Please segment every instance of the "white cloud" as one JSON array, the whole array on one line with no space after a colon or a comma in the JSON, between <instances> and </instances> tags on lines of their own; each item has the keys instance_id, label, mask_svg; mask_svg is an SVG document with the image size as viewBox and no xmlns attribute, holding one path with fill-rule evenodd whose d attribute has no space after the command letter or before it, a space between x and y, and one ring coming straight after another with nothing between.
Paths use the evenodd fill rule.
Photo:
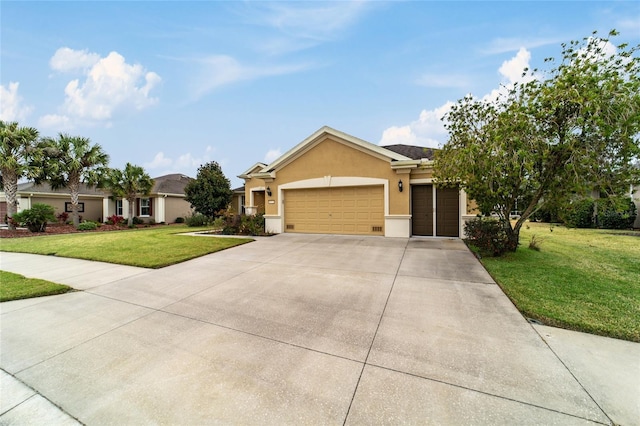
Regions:
<instances>
[{"instance_id":1,"label":"white cloud","mask_svg":"<svg viewBox=\"0 0 640 426\"><path fill-rule=\"evenodd\" d=\"M78 69L86 69L91 67L97 63L100 59L100 55L96 53L91 53L86 50L74 50L67 47L63 47L58 49L50 60L50 68L56 71L67 72Z\"/></svg>"},{"instance_id":2,"label":"white cloud","mask_svg":"<svg viewBox=\"0 0 640 426\"><path fill-rule=\"evenodd\" d=\"M144 168L149 169L154 169L170 167L173 162L170 158L165 157L164 153L161 151L156 154L151 162L143 163Z\"/></svg>"},{"instance_id":3,"label":"white cloud","mask_svg":"<svg viewBox=\"0 0 640 426\"><path fill-rule=\"evenodd\" d=\"M510 60L504 61L498 71L501 75L507 79L510 84L522 80L522 74L524 69L529 67L529 62L531 58L531 53L522 46L518 51L515 57L511 58Z\"/></svg>"},{"instance_id":4,"label":"white cloud","mask_svg":"<svg viewBox=\"0 0 640 426\"><path fill-rule=\"evenodd\" d=\"M204 151L202 156L195 156L190 152L184 153L172 158L173 157L167 157L163 151L158 152L150 162L143 163L143 167L148 170L154 175L162 175L170 173L182 173L191 176L195 176L198 167L210 161L216 150L215 147L207 146Z\"/></svg>"},{"instance_id":5,"label":"white cloud","mask_svg":"<svg viewBox=\"0 0 640 426\"><path fill-rule=\"evenodd\" d=\"M447 113L454 104L453 102L448 102L443 105L432 110L423 110L420 114L418 119L405 126L394 126L390 127L385 130L379 143L381 145L388 145L399 144L414 145L430 147L439 147L447 133L441 118Z\"/></svg>"},{"instance_id":6,"label":"white cloud","mask_svg":"<svg viewBox=\"0 0 640 426\"><path fill-rule=\"evenodd\" d=\"M8 86L0 85L0 119L6 121L24 121L34 108L23 104L23 98L18 94L19 84L18 82L10 82Z\"/></svg>"},{"instance_id":7,"label":"white cloud","mask_svg":"<svg viewBox=\"0 0 640 426\"><path fill-rule=\"evenodd\" d=\"M384 130L379 145L401 144L436 147L445 143L447 138L447 132L442 119L455 103L448 101L446 103L432 110L423 110L418 119L406 125L400 126L392 126ZM503 62L498 71L502 77L501 85L481 98L489 102L507 92L516 82L520 83L533 79L531 75L522 76L523 70L528 67L531 56L530 52L524 48L520 48L514 57Z\"/></svg>"},{"instance_id":8,"label":"white cloud","mask_svg":"<svg viewBox=\"0 0 640 426\"><path fill-rule=\"evenodd\" d=\"M334 40L343 31L356 22L368 9L368 4L364 1L342 1L344 2L271 3L254 5L257 10L256 14L265 24L275 28L289 36L320 41Z\"/></svg>"},{"instance_id":9,"label":"white cloud","mask_svg":"<svg viewBox=\"0 0 640 426\"><path fill-rule=\"evenodd\" d=\"M276 148L278 149L270 149L265 155L264 159L264 163L269 164L274 161L282 155L280 148Z\"/></svg>"},{"instance_id":10,"label":"white cloud","mask_svg":"<svg viewBox=\"0 0 640 426\"><path fill-rule=\"evenodd\" d=\"M38 126L46 129L58 131L68 130L73 128L70 118L68 116L55 114L47 114L47 115L40 117L38 121Z\"/></svg>"},{"instance_id":11,"label":"white cloud","mask_svg":"<svg viewBox=\"0 0 640 426\"><path fill-rule=\"evenodd\" d=\"M243 81L249 81L265 77L289 74L301 71L307 69L309 65L289 65L267 66L247 66L240 63L233 57L225 55L214 55L200 61L203 67L200 78L196 80L196 85L193 89L195 97L199 98L207 93L224 86Z\"/></svg>"},{"instance_id":12,"label":"white cloud","mask_svg":"<svg viewBox=\"0 0 640 426\"><path fill-rule=\"evenodd\" d=\"M41 118L44 123L56 123L55 116L59 122L64 121L71 124L78 121L89 123L104 123L108 125L115 113L131 110L140 110L157 103L158 99L150 96L151 90L159 84L161 80L160 76L154 72L146 71L142 65L138 64L133 65L126 63L125 58L117 52L112 52L102 59L97 53L90 53L86 50L78 51L68 48L60 48L51 59L50 65L55 71L68 72L74 71L81 73L83 77L71 80L65 87L65 100L59 109L58 114L50 114Z\"/></svg>"}]
</instances>

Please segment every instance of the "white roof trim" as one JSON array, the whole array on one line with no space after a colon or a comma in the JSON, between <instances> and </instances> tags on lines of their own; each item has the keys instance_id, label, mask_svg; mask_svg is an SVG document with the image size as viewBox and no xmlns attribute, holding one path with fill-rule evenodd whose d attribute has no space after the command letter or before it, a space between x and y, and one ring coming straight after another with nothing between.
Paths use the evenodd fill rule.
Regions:
<instances>
[{"instance_id":1,"label":"white roof trim","mask_svg":"<svg viewBox=\"0 0 640 426\"><path fill-rule=\"evenodd\" d=\"M261 162L257 162L243 173L240 175L238 175L238 177L243 179L247 179L251 177L250 175L256 172L264 169L267 165Z\"/></svg>"},{"instance_id":2,"label":"white roof trim","mask_svg":"<svg viewBox=\"0 0 640 426\"><path fill-rule=\"evenodd\" d=\"M282 166L287 164L301 152L303 152L308 146L312 145L325 135L330 135L348 142L365 151L367 151L390 160L401 161L411 160L410 158L386 149L382 147L355 137L327 126L324 126L318 130L271 163L263 168L261 172L264 173L275 170Z\"/></svg>"}]
</instances>

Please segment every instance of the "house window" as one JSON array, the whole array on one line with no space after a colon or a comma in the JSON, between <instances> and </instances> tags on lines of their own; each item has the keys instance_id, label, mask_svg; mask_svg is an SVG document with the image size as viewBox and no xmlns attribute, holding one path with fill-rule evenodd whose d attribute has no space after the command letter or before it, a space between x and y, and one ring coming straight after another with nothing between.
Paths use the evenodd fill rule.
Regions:
<instances>
[{"instance_id":1,"label":"house window","mask_svg":"<svg viewBox=\"0 0 640 426\"><path fill-rule=\"evenodd\" d=\"M118 216L124 216L123 213L123 201L122 199L118 199L115 203L115 214Z\"/></svg>"},{"instance_id":2,"label":"house window","mask_svg":"<svg viewBox=\"0 0 640 426\"><path fill-rule=\"evenodd\" d=\"M72 208L72 203L70 202L65 202L65 212L70 213L73 211ZM78 205L78 211L79 213L83 213L84 211L84 202L79 202Z\"/></svg>"},{"instance_id":3,"label":"house window","mask_svg":"<svg viewBox=\"0 0 640 426\"><path fill-rule=\"evenodd\" d=\"M150 216L151 212L151 202L150 198L141 198L140 201L139 205L140 207L139 212L139 216Z\"/></svg>"}]
</instances>

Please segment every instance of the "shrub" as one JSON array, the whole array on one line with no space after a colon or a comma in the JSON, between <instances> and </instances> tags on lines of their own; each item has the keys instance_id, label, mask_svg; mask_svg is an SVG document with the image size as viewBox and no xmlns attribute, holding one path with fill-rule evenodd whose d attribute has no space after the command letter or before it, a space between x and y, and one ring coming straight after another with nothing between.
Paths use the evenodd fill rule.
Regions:
<instances>
[{"instance_id":1,"label":"shrub","mask_svg":"<svg viewBox=\"0 0 640 426\"><path fill-rule=\"evenodd\" d=\"M134 225L139 225L144 224L144 220L136 216L135 215L132 219L133 226Z\"/></svg>"},{"instance_id":2,"label":"shrub","mask_svg":"<svg viewBox=\"0 0 640 426\"><path fill-rule=\"evenodd\" d=\"M177 217L174 222L177 223L184 223L185 221L186 220L182 217Z\"/></svg>"},{"instance_id":3,"label":"shrub","mask_svg":"<svg viewBox=\"0 0 640 426\"><path fill-rule=\"evenodd\" d=\"M506 251L515 249L509 239L505 229L505 225L501 220L493 218L476 218L465 223L464 227L467 238L467 242L479 249L481 253L493 256L499 256L505 253Z\"/></svg>"},{"instance_id":4,"label":"shrub","mask_svg":"<svg viewBox=\"0 0 640 426\"><path fill-rule=\"evenodd\" d=\"M66 212L61 212L56 216L58 220L60 223L64 224L68 221L69 217L69 214Z\"/></svg>"},{"instance_id":5,"label":"shrub","mask_svg":"<svg viewBox=\"0 0 640 426\"><path fill-rule=\"evenodd\" d=\"M54 208L49 205L41 203L35 203L31 208L15 214L12 218L18 224L25 226L32 232L44 232L48 222L56 221L56 217L54 213Z\"/></svg>"},{"instance_id":6,"label":"shrub","mask_svg":"<svg viewBox=\"0 0 640 426\"><path fill-rule=\"evenodd\" d=\"M561 217L566 226L574 228L589 228L593 226L594 200L590 198L584 198L573 200L561 211Z\"/></svg>"},{"instance_id":7,"label":"shrub","mask_svg":"<svg viewBox=\"0 0 640 426\"><path fill-rule=\"evenodd\" d=\"M80 231L85 231L94 230L98 228L98 224L95 222L89 221L85 221L81 223L80 223L77 228Z\"/></svg>"},{"instance_id":8,"label":"shrub","mask_svg":"<svg viewBox=\"0 0 640 426\"><path fill-rule=\"evenodd\" d=\"M107 220L107 224L111 225L115 225L120 226L124 224L125 220L126 219L122 216L119 216L114 214L114 215L108 217Z\"/></svg>"},{"instance_id":9,"label":"shrub","mask_svg":"<svg viewBox=\"0 0 640 426\"><path fill-rule=\"evenodd\" d=\"M156 222L154 218L150 218L148 222L149 225L156 225Z\"/></svg>"},{"instance_id":10,"label":"shrub","mask_svg":"<svg viewBox=\"0 0 640 426\"><path fill-rule=\"evenodd\" d=\"M632 227L636 217L636 209L635 205L631 199L627 197L609 197L599 199L595 201L597 212L596 220L598 228L609 229L627 229Z\"/></svg>"},{"instance_id":11,"label":"shrub","mask_svg":"<svg viewBox=\"0 0 640 426\"><path fill-rule=\"evenodd\" d=\"M259 235L263 235L265 232L265 220L263 214L257 214L252 216L242 216L241 220L240 229L240 233L254 236Z\"/></svg>"},{"instance_id":12,"label":"shrub","mask_svg":"<svg viewBox=\"0 0 640 426\"><path fill-rule=\"evenodd\" d=\"M206 216L200 213L194 213L193 215L189 216L188 215L185 219L186 224L190 227L205 226L209 223L209 218Z\"/></svg>"}]
</instances>

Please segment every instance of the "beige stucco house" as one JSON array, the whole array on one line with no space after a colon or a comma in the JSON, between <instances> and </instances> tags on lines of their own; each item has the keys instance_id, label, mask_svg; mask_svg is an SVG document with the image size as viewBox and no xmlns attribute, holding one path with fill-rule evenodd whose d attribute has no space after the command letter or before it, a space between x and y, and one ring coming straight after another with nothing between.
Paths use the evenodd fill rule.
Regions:
<instances>
[{"instance_id":1,"label":"beige stucco house","mask_svg":"<svg viewBox=\"0 0 640 426\"><path fill-rule=\"evenodd\" d=\"M138 217L145 221L172 223L179 217L184 217L192 213L191 205L185 199L184 187L193 178L180 174L169 174L154 178L155 183L149 196L141 196L136 199L136 204L134 208L134 216ZM114 199L109 192L82 184L80 185L79 204L80 214L84 220L88 220L101 222L106 221L109 216L116 215L128 218L128 200ZM34 203L43 203L53 206L56 214L64 212L71 213L70 195L67 189L63 188L54 190L46 183L37 185L31 182L19 184L17 193L18 211L29 209ZM4 192L0 192L0 212L3 218L6 213L6 200Z\"/></svg>"},{"instance_id":2,"label":"beige stucco house","mask_svg":"<svg viewBox=\"0 0 640 426\"><path fill-rule=\"evenodd\" d=\"M453 188L441 188L433 183L433 149L402 145L382 147L325 126L317 131L270 164L256 163L240 176L244 181L244 209L247 215L264 211L266 232L275 233L287 232L341 234L378 235L390 237L431 236L458 237L462 235L464 221L475 216L474 204L468 201L464 191Z\"/></svg>"},{"instance_id":3,"label":"beige stucco house","mask_svg":"<svg viewBox=\"0 0 640 426\"><path fill-rule=\"evenodd\" d=\"M141 196L136 199L134 209L134 216L146 221L152 220L158 223L173 223L179 217L184 217L192 214L191 204L184 200L185 194L184 190L187 184L193 179L185 175L179 174L170 174L154 178L154 185L149 196ZM128 219L129 204L126 199L113 199L107 196L103 200L103 209L105 218L115 214Z\"/></svg>"}]
</instances>

